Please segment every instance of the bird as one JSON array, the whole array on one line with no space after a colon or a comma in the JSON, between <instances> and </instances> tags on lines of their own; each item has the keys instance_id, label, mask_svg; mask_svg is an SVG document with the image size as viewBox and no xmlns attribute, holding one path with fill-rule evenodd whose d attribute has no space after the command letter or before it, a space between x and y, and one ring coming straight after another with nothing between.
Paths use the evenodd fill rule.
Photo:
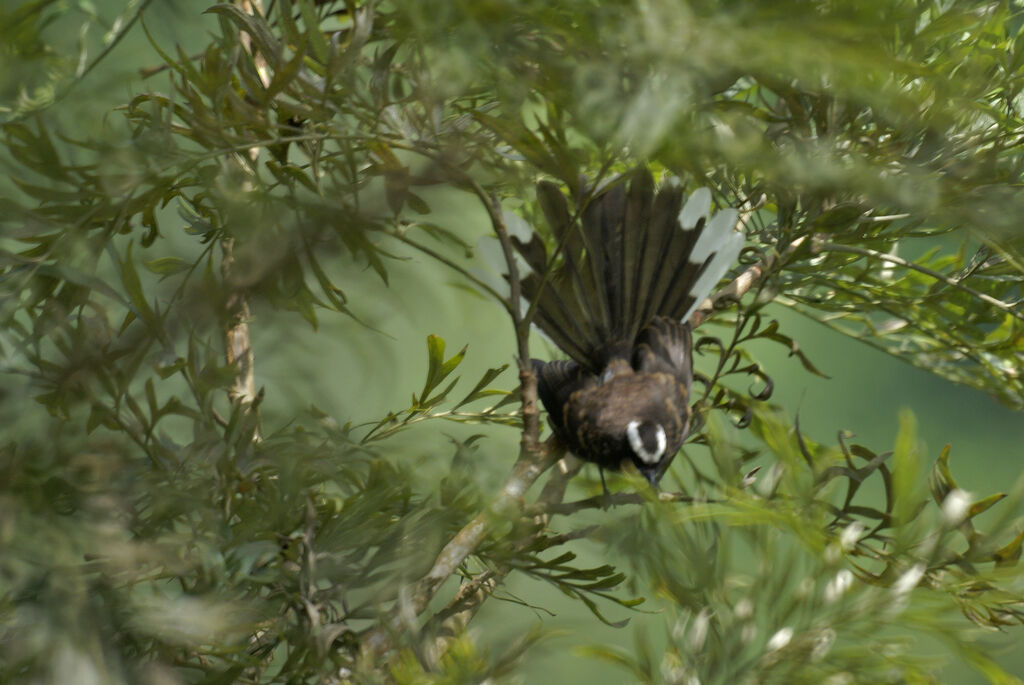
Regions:
<instances>
[{"instance_id":1,"label":"bird","mask_svg":"<svg viewBox=\"0 0 1024 685\"><path fill-rule=\"evenodd\" d=\"M745 241L735 208L725 208L709 218L712 196L708 188L698 188L685 199L679 180L670 179L657 188L648 167L641 165L594 192L582 193L571 211L568 198L554 182L543 180L537 184L537 199L550 230L551 250L535 230L528 238L512 237L512 242L522 261L521 291L526 301L534 306L533 324L569 358L551 361L529 360L537 379L538 394L556 438L575 456L599 466L603 485L605 469L617 471L630 462L654 489L690 432L693 340L689 318L736 261Z\"/></svg>"}]
</instances>

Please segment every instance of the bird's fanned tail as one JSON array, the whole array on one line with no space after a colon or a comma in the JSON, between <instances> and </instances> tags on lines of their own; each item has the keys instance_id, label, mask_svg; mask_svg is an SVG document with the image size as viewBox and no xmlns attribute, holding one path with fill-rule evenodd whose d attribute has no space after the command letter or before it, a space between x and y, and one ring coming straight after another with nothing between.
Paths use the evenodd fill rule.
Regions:
<instances>
[{"instance_id":1,"label":"bird's fanned tail","mask_svg":"<svg viewBox=\"0 0 1024 685\"><path fill-rule=\"evenodd\" d=\"M585 203L575 219L565 196L556 185L542 180L537 189L540 207L560 248L552 256L535 234L528 243L516 241L517 249L531 270L522 279L524 297L537 304L534 322L557 346L591 372L598 372L613 358L628 356L641 330L657 317L684 322L707 296L737 258L745 236L736 227L738 214L735 209L725 209L710 217L711 193L704 187L693 192L684 205L682 189L672 181L656 190L650 172L641 167L630 173L628 189L618 182Z\"/></svg>"}]
</instances>

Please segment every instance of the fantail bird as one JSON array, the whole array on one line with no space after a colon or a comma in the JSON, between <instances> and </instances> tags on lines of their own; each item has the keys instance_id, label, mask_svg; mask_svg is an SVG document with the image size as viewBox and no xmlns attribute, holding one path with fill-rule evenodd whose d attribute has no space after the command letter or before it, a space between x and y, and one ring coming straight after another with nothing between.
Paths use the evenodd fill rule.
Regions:
<instances>
[{"instance_id":1,"label":"fantail bird","mask_svg":"<svg viewBox=\"0 0 1024 685\"><path fill-rule=\"evenodd\" d=\"M683 206L683 193L677 182L668 182L656 191L650 171L640 167L629 174L628 190L621 181L585 200L575 219L565 196L554 183L543 181L536 188L540 205L560 249L555 250L552 264L542 239L534 233L529 242L513 241L530 270L522 279L523 297L536 304L534 323L571 359L547 362L531 359L538 381L538 393L555 434L576 456L613 471L629 461L655 486L689 434L693 344L688 319L737 258L744 241L735 209L724 209L708 219L712 196L706 187L694 191Z\"/></svg>"}]
</instances>

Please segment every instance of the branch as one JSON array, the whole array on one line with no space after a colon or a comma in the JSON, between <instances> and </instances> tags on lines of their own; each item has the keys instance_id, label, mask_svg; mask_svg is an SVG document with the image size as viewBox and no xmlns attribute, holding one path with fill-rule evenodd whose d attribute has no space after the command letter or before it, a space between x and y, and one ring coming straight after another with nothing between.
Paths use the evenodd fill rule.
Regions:
<instances>
[{"instance_id":1,"label":"branch","mask_svg":"<svg viewBox=\"0 0 1024 685\"><path fill-rule=\"evenodd\" d=\"M827 242L812 246L815 252L830 252L854 254L870 258L874 258L894 264L922 273L964 292L1015 317L1020 320L1024 321L1024 314L1018 312L1015 305L1011 305L964 285L959 281L939 272L901 258L895 255L880 252L866 248L844 245Z\"/></svg>"},{"instance_id":2,"label":"branch","mask_svg":"<svg viewBox=\"0 0 1024 685\"><path fill-rule=\"evenodd\" d=\"M503 567L497 571L491 570L483 571L461 585L454 598L440 611L432 617L425 627L425 631L430 632L436 626L440 626L437 644L438 652L443 652L448 640L462 632L483 603L494 591L508 573L509 567Z\"/></svg>"},{"instance_id":3,"label":"branch","mask_svg":"<svg viewBox=\"0 0 1024 685\"><path fill-rule=\"evenodd\" d=\"M745 294L780 261L785 261L805 242L808 236L803 235L790 242L782 252L773 251L767 255L759 262L749 267L726 286L706 299L691 316L689 320L692 327L697 327L710 316L718 302L728 299L738 300ZM740 220L740 226L745 227L752 212L748 212Z\"/></svg>"},{"instance_id":4,"label":"branch","mask_svg":"<svg viewBox=\"0 0 1024 685\"><path fill-rule=\"evenodd\" d=\"M226 237L221 242L222 255L221 268L222 279L229 292L225 304L225 354L228 365L237 367L237 375L229 392L230 399L243 405L247 411L255 410L259 403L255 383L254 360L249 330L250 310L246 293L238 287L233 276L234 260L233 256L234 238ZM269 85L270 79L265 59L261 55L253 53L251 38L243 31L240 35L240 41L255 63L258 74L265 87ZM235 0L235 5L249 14L262 14L261 0ZM250 147L247 154L253 163L258 159L260 147ZM243 190L252 190L252 183L246 180ZM259 439L258 429L253 438Z\"/></svg>"},{"instance_id":5,"label":"branch","mask_svg":"<svg viewBox=\"0 0 1024 685\"><path fill-rule=\"evenodd\" d=\"M586 462L570 454L566 454L566 456L559 460L554 471L543 488L537 502L542 505L553 505L561 502L564 497L569 481L576 476Z\"/></svg>"},{"instance_id":6,"label":"branch","mask_svg":"<svg viewBox=\"0 0 1024 685\"><path fill-rule=\"evenodd\" d=\"M587 509L605 509L615 506L626 505L643 504L651 500L651 495L638 492L619 492L607 495L600 495L573 502L563 503L559 502L549 503L539 503L526 508L524 513L540 516L569 515ZM697 503L713 503L717 501L704 498L697 498L679 493L660 492L656 495L658 500L664 502Z\"/></svg>"},{"instance_id":7,"label":"branch","mask_svg":"<svg viewBox=\"0 0 1024 685\"><path fill-rule=\"evenodd\" d=\"M500 201L496 194L485 190L474 177L441 159L436 160L468 185L484 206L502 249L509 273L510 295L507 303L517 341L517 359L521 389L521 408L523 424L519 455L511 474L492 503L465 526L445 545L430 570L416 585L408 601L401 600L384 621L367 635L363 643L364 654L381 655L391 647L391 636L399 630L405 617L421 615L441 585L485 539L495 521L519 514L523 507L523 496L528 489L551 464L549 443L540 444L537 380L530 363L529 346L529 322L524 320L521 305L522 287L515 261L515 252L502 215Z\"/></svg>"},{"instance_id":8,"label":"branch","mask_svg":"<svg viewBox=\"0 0 1024 685\"><path fill-rule=\"evenodd\" d=\"M423 612L443 582L456 572L465 559L483 542L495 522L517 515L523 508L523 496L529 488L551 464L548 447L546 443L524 457L520 457L495 500L468 523L445 545L429 572L417 583L410 598L393 609L384 624L373 630L364 641L364 651L372 655L381 655L391 647L391 635L400 629L404 615L417 616Z\"/></svg>"},{"instance_id":9,"label":"branch","mask_svg":"<svg viewBox=\"0 0 1024 685\"><path fill-rule=\"evenodd\" d=\"M234 238L226 238L221 241L222 256L221 267L222 278L229 291L225 304L225 352L227 364L237 368L237 374L229 391L229 396L233 402L237 401L247 405L252 405L256 398L254 370L254 355L251 346L248 323L251 316L248 301L244 293L233 286L233 271L234 261L233 254Z\"/></svg>"},{"instance_id":10,"label":"branch","mask_svg":"<svg viewBox=\"0 0 1024 685\"><path fill-rule=\"evenodd\" d=\"M462 586L447 606L432 617L425 628L430 631L431 626L441 624L437 647L464 629L487 598L491 596L512 569L510 565L501 565L496 569L483 571ZM557 462L557 468L547 481L534 507L543 506L545 513L535 518L542 527L550 517L546 509L561 502L568 483L581 469L585 462L569 455ZM548 545L554 546L585 537L595 530L598 526L589 526L584 528L549 538ZM525 548L536 539L536 535L528 537L528 542L521 541L519 548ZM553 450L560 450L561 446L551 441L548 446Z\"/></svg>"},{"instance_id":11,"label":"branch","mask_svg":"<svg viewBox=\"0 0 1024 685\"><path fill-rule=\"evenodd\" d=\"M537 380L530 363L529 346L529 322L523 319L521 308L522 291L520 279L515 259L515 252L501 213L500 202L494 193L484 195L483 189L474 181L474 189L487 209L494 230L500 242L509 273L510 291L509 304L517 341L518 361L520 372L523 430L521 442L520 461L539 451L539 413L537 405Z\"/></svg>"}]
</instances>

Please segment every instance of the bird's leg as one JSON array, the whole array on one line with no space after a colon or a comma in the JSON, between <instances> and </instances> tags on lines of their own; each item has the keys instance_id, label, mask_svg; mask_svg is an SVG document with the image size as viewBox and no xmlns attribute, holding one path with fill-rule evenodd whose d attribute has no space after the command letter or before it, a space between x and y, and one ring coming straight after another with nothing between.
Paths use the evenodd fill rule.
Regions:
<instances>
[{"instance_id":1,"label":"bird's leg","mask_svg":"<svg viewBox=\"0 0 1024 685\"><path fill-rule=\"evenodd\" d=\"M603 496L604 500L602 508L606 510L610 508L611 500L611 496L607 488L604 475L604 470L602 466L598 466L601 479Z\"/></svg>"}]
</instances>

